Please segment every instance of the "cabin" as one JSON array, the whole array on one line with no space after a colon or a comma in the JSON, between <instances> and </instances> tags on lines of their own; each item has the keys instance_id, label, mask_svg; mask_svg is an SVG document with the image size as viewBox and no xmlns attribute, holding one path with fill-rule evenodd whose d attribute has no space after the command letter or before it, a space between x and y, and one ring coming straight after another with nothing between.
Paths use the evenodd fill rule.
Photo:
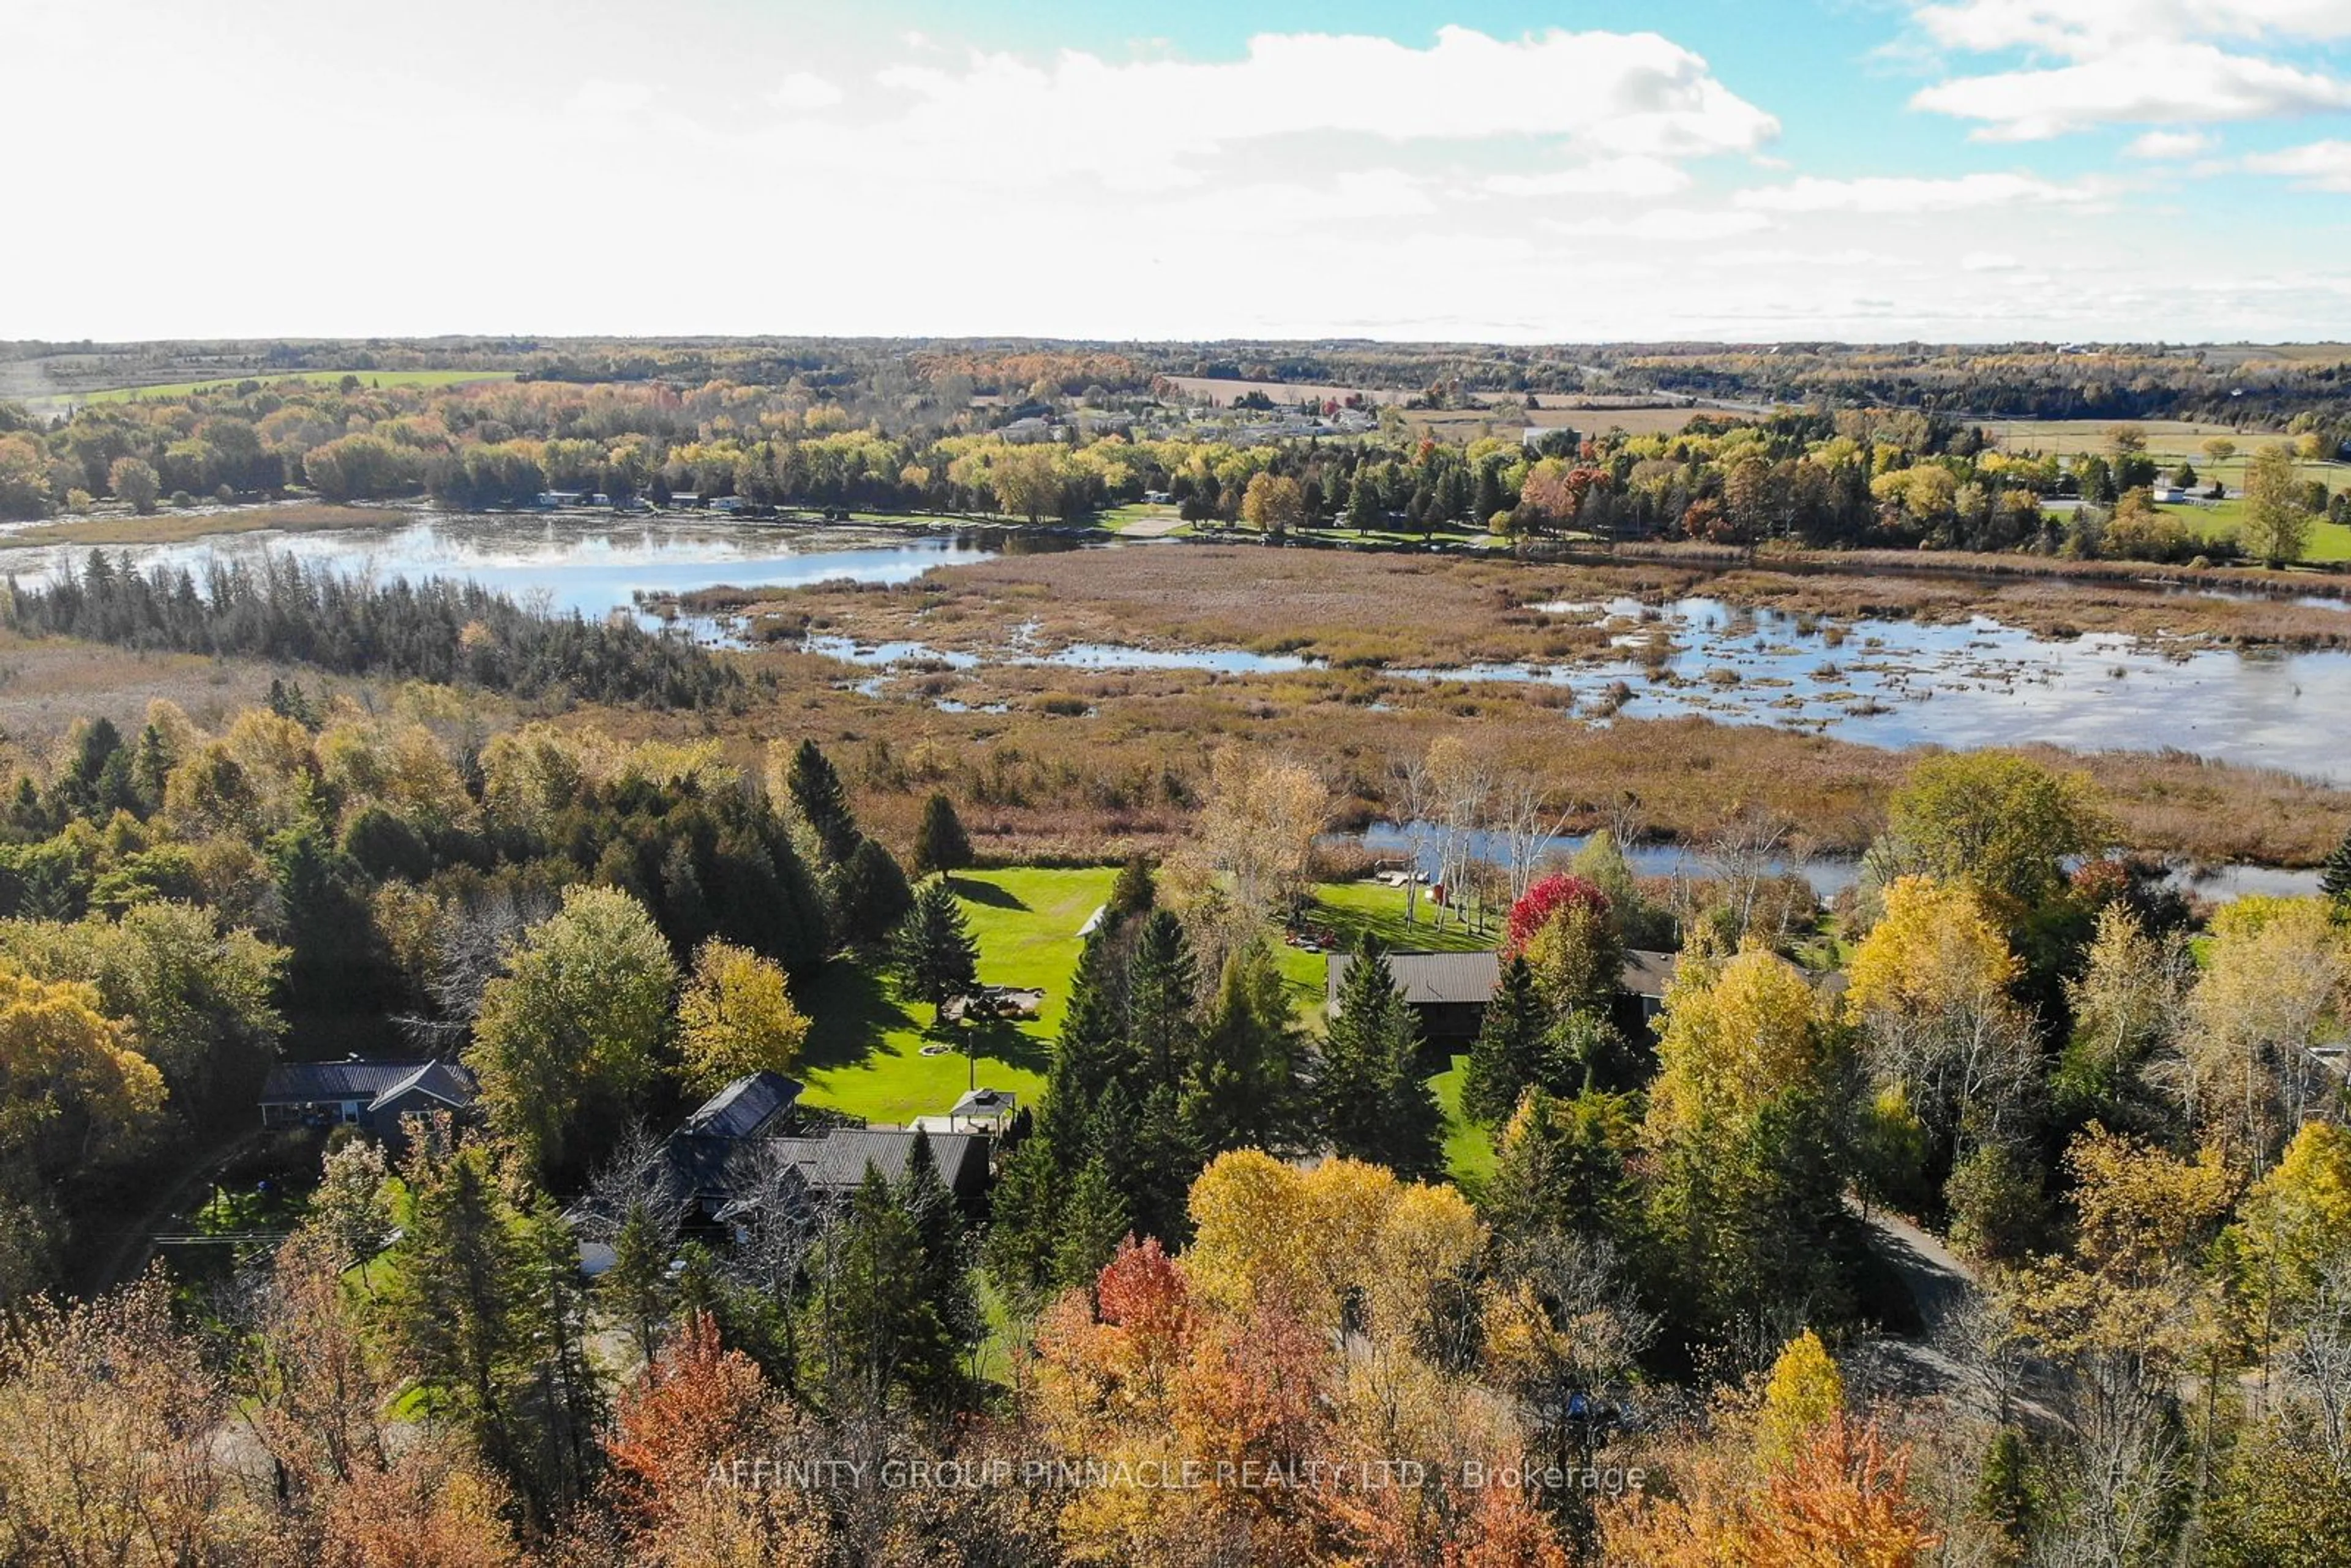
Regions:
<instances>
[{"instance_id":1,"label":"cabin","mask_svg":"<svg viewBox=\"0 0 2351 1568\"><path fill-rule=\"evenodd\" d=\"M373 1060L353 1057L336 1062L281 1062L270 1069L258 1099L264 1128L355 1126L395 1145L404 1142L402 1119L444 1113L464 1119L475 1112L479 1087L472 1072L461 1064L435 1060Z\"/></svg>"},{"instance_id":2,"label":"cabin","mask_svg":"<svg viewBox=\"0 0 2351 1568\"><path fill-rule=\"evenodd\" d=\"M846 1202L862 1184L869 1167L893 1184L905 1177L916 1138L927 1136L942 1184L964 1205L976 1206L987 1189L990 1137L984 1132L903 1128L833 1127L812 1135L735 1137L681 1130L664 1143L659 1159L664 1184L685 1205L689 1222L732 1228L749 1223L772 1206L811 1207Z\"/></svg>"},{"instance_id":3,"label":"cabin","mask_svg":"<svg viewBox=\"0 0 2351 1568\"><path fill-rule=\"evenodd\" d=\"M1392 975L1418 1018L1424 1040L1434 1046L1466 1046L1479 1032L1486 1005L1500 978L1499 953L1485 950L1462 952L1395 952L1385 956ZM1678 959L1675 954L1629 950L1621 970L1614 1020L1629 1033L1646 1030L1659 1011ZM1345 978L1354 956L1334 953L1326 959L1326 1016L1339 1017Z\"/></svg>"},{"instance_id":4,"label":"cabin","mask_svg":"<svg viewBox=\"0 0 2351 1568\"><path fill-rule=\"evenodd\" d=\"M904 1176L916 1137L927 1134L941 1180L961 1203L976 1205L987 1187L991 1140L985 1127L991 1104L967 1093L943 1126L899 1128L827 1124L828 1113L799 1105L805 1085L784 1074L765 1071L736 1078L693 1111L663 1145L655 1162L660 1183L685 1206L689 1222L734 1229L753 1223L760 1213L778 1204L798 1208L845 1201L862 1183L869 1166L893 1183ZM998 1095L1008 1115L1014 1096Z\"/></svg>"}]
</instances>

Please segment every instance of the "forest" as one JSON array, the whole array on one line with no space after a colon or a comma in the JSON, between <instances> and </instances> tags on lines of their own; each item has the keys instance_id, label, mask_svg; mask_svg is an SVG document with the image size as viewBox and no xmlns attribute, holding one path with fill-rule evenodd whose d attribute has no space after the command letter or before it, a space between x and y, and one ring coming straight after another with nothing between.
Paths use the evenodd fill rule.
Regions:
<instances>
[{"instance_id":1,"label":"forest","mask_svg":"<svg viewBox=\"0 0 2351 1568\"><path fill-rule=\"evenodd\" d=\"M94 723L13 792L0 864L0 1145L9 1326L0 1350L0 1548L26 1561L1235 1563L2335 1562L2351 1544L2344 1351L2351 1338L2351 1155L2341 1071L2323 1056L2351 970L2351 842L2330 862L2323 894L2199 907L2133 873L2091 780L1997 752L1919 758L1888 808L1863 894L1826 919L1765 862L1690 888L1637 875L1604 832L1569 857L1514 854L1489 927L1502 967L1454 1092L1370 929L1327 1010L1290 988L1284 933L1340 918L1320 831L1333 801L1311 768L1233 752L1216 762L1188 843L1122 870L1078 951L1038 1098L1006 1130L987 1197L958 1198L922 1141L904 1172L713 1232L648 1156L647 1134L743 1072L799 1071L845 975L878 976L925 1019L970 984L989 894L951 799L888 845L860 825L856 791L819 746L781 737L747 770L720 744L621 739L585 716L487 726L459 688L411 683L390 708L329 694L321 676L210 732L160 704L135 735ZM397 1155L362 1135L283 1134L264 1169L293 1195L285 1234L227 1271L60 1296L106 1217L248 1114L257 1075L329 1019L371 1014L480 1078L479 1120L421 1124ZM1655 1020L1626 1019L1615 979L1631 946L1679 951ZM1894 1239L1947 1238L1949 1297L1919 1292ZM1435 799L1466 789L1458 741L1418 763ZM1420 939L1468 941L1472 916L1429 903ZM1460 1138L1491 1140L1490 1166L1458 1165Z\"/></svg>"},{"instance_id":2,"label":"forest","mask_svg":"<svg viewBox=\"0 0 2351 1568\"><path fill-rule=\"evenodd\" d=\"M334 503L425 497L452 508L537 507L554 496L622 504L956 516L1086 524L1107 508L1165 494L1189 522L1244 522L1276 538L1325 531L1491 534L1506 540L1668 538L1826 549L1910 547L2186 563L2250 557L2274 566L2304 558L2317 523L2342 523L2351 497L2331 483L2346 430L2309 410L2158 459L2142 426L2118 420L2090 451L2007 449L1980 424L1928 407L1867 404L1759 415L1696 412L1677 434L1554 428L1444 439L1411 433L1391 409L1376 431L1335 437L1175 433L1149 393L1123 394L1089 377L1120 371L1093 355L912 355L833 379L794 372L784 382L496 381L434 385L243 381L166 400L95 402L47 420L0 403L0 517L246 503L301 491ZM2242 502L2233 527L2213 527L2154 499L2157 490ZM980 382L1034 373L1019 402L974 402ZM1022 421L1050 438L1013 439Z\"/></svg>"},{"instance_id":3,"label":"forest","mask_svg":"<svg viewBox=\"0 0 2351 1568\"><path fill-rule=\"evenodd\" d=\"M2328 591L2293 611L2331 637L2332 581L2307 569L2351 515L2326 356L2213 350L455 340L428 342L12 346L2 363L52 366L67 394L0 405L0 512L56 542L0 599L0 1563L2224 1564L2351 1562L2351 838L2325 781L2218 768L2187 751L2125 764L2043 748L1865 752L1816 736L1625 718L1606 691L1511 703L1400 673L1478 630L1501 658L1569 659L1612 623L1554 623L1560 603L1708 591L1700 557L1736 562L1795 622L1935 612L1964 618L1989 584L1904 580L1876 565L1940 549L2065 579L2017 616L2065 638L2100 612L2147 636L2198 623L2258 641L2266 600L2189 605L2132 582L2149 562L2197 583ZM351 502L360 517L710 513L774 528L851 515L911 535L984 521L1092 544L1137 516L1203 544L1291 544L1380 553L1192 548L1185 540L939 570L912 583L704 591L758 607L737 647L703 646L630 614L549 616L464 580L357 580L287 558L149 568L47 529L186 525ZM471 1103L369 1129L264 1121L256 1101L282 1068L428 1062L474 1086ZM1022 636L1233 645L1295 678L1008 663L967 692L946 654ZM2213 895L2147 852L2192 841L2294 845L2293 891ZM1533 397L1771 399L1632 429ZM887 697L817 639L936 643ZM1849 885L1813 883L1791 800L1855 855ZM2064 449L2001 435L1995 415L2102 422ZM2190 451L2138 421L2226 414ZM1434 999L1412 988L1465 960L1477 994ZM1053 588L1089 565L1144 605ZM707 1129L777 1095L776 1120L740 1138ZM1250 382L1254 396L1207 400L1170 378ZM1374 408L1280 385L1405 393ZM1800 577L1808 550L1874 570Z\"/></svg>"}]
</instances>

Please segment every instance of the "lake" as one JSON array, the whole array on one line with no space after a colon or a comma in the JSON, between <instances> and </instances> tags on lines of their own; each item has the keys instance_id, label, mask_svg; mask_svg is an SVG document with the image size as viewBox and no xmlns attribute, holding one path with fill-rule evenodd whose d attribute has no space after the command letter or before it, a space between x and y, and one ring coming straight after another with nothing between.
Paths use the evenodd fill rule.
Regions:
<instances>
[{"instance_id":1,"label":"lake","mask_svg":"<svg viewBox=\"0 0 2351 1568\"><path fill-rule=\"evenodd\" d=\"M1074 540L992 530L919 535L851 525L815 527L649 517L598 518L509 514L394 513L383 525L300 532L253 531L163 545L108 547L110 556L129 555L141 570L184 567L200 574L214 560L254 562L269 554L342 575L384 579L463 578L507 594L529 609L599 619L618 608L638 609L642 599L721 585L784 589L831 580L889 583L909 581L932 567L984 561L1008 550L1073 547ZM45 581L62 562L87 559L89 546L52 546L9 550L1 565L26 587ZM720 623L709 617L679 617L697 636L721 637ZM641 622L657 624L652 612L637 609Z\"/></svg>"},{"instance_id":2,"label":"lake","mask_svg":"<svg viewBox=\"0 0 2351 1568\"><path fill-rule=\"evenodd\" d=\"M1693 597L1648 607L1630 599L1533 607L1605 626L1614 651L1605 659L1561 664L1507 664L1388 669L1387 677L1431 683L1532 682L1572 689L1583 714L1643 717L1700 715L1724 723L1779 725L1889 748L2046 742L2085 750L2168 748L2344 783L2351 763L2341 737L2351 727L2351 653L2232 652L2096 633L2053 642L1982 617L1952 625L1871 617L1841 623ZM466 577L542 611L599 617L625 607L649 626L662 622L645 601L720 585L783 590L832 580L903 583L930 570L1032 550L1087 548L1088 541L999 528L920 534L875 526L776 524L660 516L587 517L387 510L384 525L305 532L260 531L114 550L149 570L283 556L347 576ZM1102 670L1189 669L1227 676L1318 669L1312 657L1223 647L1146 648L1099 643L1040 649L1024 626L986 654L937 651L913 641L862 645L844 639L810 639L810 650L881 670L923 665L964 669L989 662ZM15 550L7 567L28 586L88 553L86 546ZM677 616L672 622L710 643L733 640L726 617Z\"/></svg>"},{"instance_id":3,"label":"lake","mask_svg":"<svg viewBox=\"0 0 2351 1568\"><path fill-rule=\"evenodd\" d=\"M2166 884L2216 903L2248 895L2305 896L2318 893L2320 872L2241 864L2202 867L2183 864L2170 866ZM1795 873L1802 878L1826 901L1860 882L1863 869L1858 856L1819 854L1775 857L1767 862L1768 874ZM1333 837L1384 856L1416 856L1422 871L1435 874L1435 830L1377 821L1358 832ZM1701 849L1673 843L1640 843L1625 850L1625 858L1636 875L1706 879L1720 875ZM1465 843L1470 858L1496 864L1507 863L1508 847L1502 834L1473 831ZM1562 834L1546 851L1546 858L1566 859L1584 846L1586 836Z\"/></svg>"}]
</instances>

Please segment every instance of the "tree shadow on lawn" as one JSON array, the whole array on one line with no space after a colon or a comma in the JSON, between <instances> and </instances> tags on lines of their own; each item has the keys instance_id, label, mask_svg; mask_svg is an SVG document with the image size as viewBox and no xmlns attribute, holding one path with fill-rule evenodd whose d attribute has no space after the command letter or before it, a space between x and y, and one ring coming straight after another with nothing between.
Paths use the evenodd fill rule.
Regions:
<instances>
[{"instance_id":1,"label":"tree shadow on lawn","mask_svg":"<svg viewBox=\"0 0 2351 1568\"><path fill-rule=\"evenodd\" d=\"M885 1033L894 1030L915 1030L922 1026L916 1016L890 993L880 972L853 963L836 960L826 965L811 980L799 1002L812 1021L801 1051L801 1061L810 1068L827 1069L860 1066L877 1052Z\"/></svg>"},{"instance_id":2,"label":"tree shadow on lawn","mask_svg":"<svg viewBox=\"0 0 2351 1568\"><path fill-rule=\"evenodd\" d=\"M1028 913L1030 906L1010 891L994 883L969 878L950 877L946 880L956 896L967 902L990 907Z\"/></svg>"},{"instance_id":3,"label":"tree shadow on lawn","mask_svg":"<svg viewBox=\"0 0 2351 1568\"><path fill-rule=\"evenodd\" d=\"M1051 1052L1049 1043L1019 1030L1009 1020L991 1019L968 1027L968 1038L959 1035L940 1037L954 1044L960 1055L967 1045L971 1055L985 1056L1015 1069L1045 1076L1050 1069Z\"/></svg>"}]
</instances>

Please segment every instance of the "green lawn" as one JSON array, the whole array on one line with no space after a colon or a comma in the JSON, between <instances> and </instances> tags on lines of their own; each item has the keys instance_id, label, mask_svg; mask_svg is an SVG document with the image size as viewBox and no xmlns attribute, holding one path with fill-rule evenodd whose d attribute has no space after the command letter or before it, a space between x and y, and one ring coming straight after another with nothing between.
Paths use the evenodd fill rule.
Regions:
<instances>
[{"instance_id":1,"label":"green lawn","mask_svg":"<svg viewBox=\"0 0 2351 1568\"><path fill-rule=\"evenodd\" d=\"M1081 946L1078 930L1108 896L1117 873L1114 868L1068 870L1022 868L959 873L954 881L980 951L979 975L987 983L1043 987L1047 997L1040 1019L1021 1025L990 1024L978 1031L977 1076L982 1085L1014 1091L1033 1106L1040 1095ZM893 978L857 966L836 962L806 988L800 1001L813 1021L799 1073L809 1084L807 1100L881 1123L905 1123L917 1115L946 1113L967 1089L967 1064L961 1051L924 1058L930 1009L900 999ZM1317 888L1318 919L1350 946L1367 930L1394 949L1467 950L1492 946L1499 935L1494 922L1482 933L1452 920L1436 927L1425 896L1415 922L1406 925L1403 890L1371 883L1325 883ZM1492 1168L1493 1152L1488 1133L1461 1121L1458 1107L1463 1061L1458 1057L1449 1071L1431 1080L1447 1114L1446 1154L1456 1179L1475 1186ZM1321 1031L1326 956L1283 946L1279 959L1301 1020L1312 1031Z\"/></svg>"},{"instance_id":2,"label":"green lawn","mask_svg":"<svg viewBox=\"0 0 2351 1568\"><path fill-rule=\"evenodd\" d=\"M1093 910L1106 900L1117 874L1114 867L1080 870L1016 869L958 873L953 880L979 948L979 977L987 983L1041 987L1047 994L1040 1019L1018 1025L997 1021L972 1030L981 1085L1012 1091L1032 1106L1040 1093L1081 944L1078 932ZM946 1113L967 1088L967 1070L962 1051L924 1058L920 1047L930 1042L928 1005L901 1000L893 979L859 966L835 962L806 988L800 1002L813 1022L799 1069L811 1103L831 1106L876 1123L903 1124L920 1114Z\"/></svg>"},{"instance_id":3,"label":"green lawn","mask_svg":"<svg viewBox=\"0 0 2351 1568\"><path fill-rule=\"evenodd\" d=\"M1465 925L1447 915L1442 926L1432 924L1433 907L1423 894L1414 922L1406 924L1405 890L1370 882L1321 884L1315 889L1319 922L1329 926L1350 949L1367 930L1391 950L1478 950L1496 946L1499 938L1499 919L1489 920L1483 930ZM1458 1107L1466 1058L1456 1056L1448 1070L1430 1080L1446 1116L1445 1152L1453 1179L1473 1191L1481 1186L1494 1165L1494 1151L1489 1132L1463 1120ZM1300 1014L1316 1032L1322 1029L1327 956L1284 946L1280 964Z\"/></svg>"},{"instance_id":4,"label":"green lawn","mask_svg":"<svg viewBox=\"0 0 2351 1568\"><path fill-rule=\"evenodd\" d=\"M178 399L198 392L233 389L239 382L248 381L267 384L305 380L329 388L338 385L344 374L357 375L364 387L440 387L476 382L513 380L515 371L471 370L340 371L326 370L234 375L178 383L110 389L75 396L74 401L89 403L125 402L139 399Z\"/></svg>"},{"instance_id":5,"label":"green lawn","mask_svg":"<svg viewBox=\"0 0 2351 1568\"><path fill-rule=\"evenodd\" d=\"M2191 530L2200 538L2216 538L2235 535L2241 524L2244 507L2242 498L2235 497L2192 507L2165 507L2158 509L2181 515ZM2351 561L2351 525L2318 520L2313 523L2304 560L2313 564Z\"/></svg>"}]
</instances>

